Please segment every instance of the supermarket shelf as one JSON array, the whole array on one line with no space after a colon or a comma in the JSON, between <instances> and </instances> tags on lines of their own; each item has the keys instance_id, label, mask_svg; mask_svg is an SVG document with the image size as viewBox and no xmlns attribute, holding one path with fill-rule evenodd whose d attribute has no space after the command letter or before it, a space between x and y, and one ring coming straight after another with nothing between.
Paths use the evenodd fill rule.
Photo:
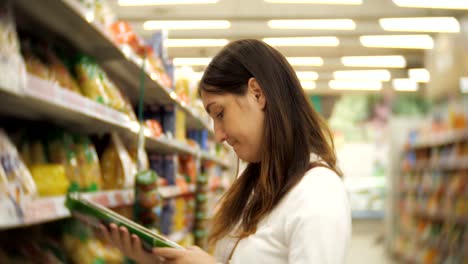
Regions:
<instances>
[{"instance_id":1,"label":"supermarket shelf","mask_svg":"<svg viewBox=\"0 0 468 264\"><path fill-rule=\"evenodd\" d=\"M129 89L128 96L135 102L138 100L141 70L140 66L141 62L135 61L126 53L112 42L110 38L99 23L93 21L93 17L87 15L85 11L81 8L77 1L71 0L49 0L46 5L41 1L18 0L14 2L17 8L32 18L38 21L53 32L63 37L72 43L83 52L95 58L111 77L114 80L125 85L119 85ZM150 103L170 104L174 103L187 113L187 127L190 129L207 129L213 134L209 121L199 118L199 113L177 100L176 94L168 88L161 85L157 79L153 80L149 74L145 74L145 102Z\"/></svg>"},{"instance_id":2,"label":"supermarket shelf","mask_svg":"<svg viewBox=\"0 0 468 264\"><path fill-rule=\"evenodd\" d=\"M402 165L402 170L405 171L410 171L433 170L453 170L468 169L468 157L461 157L463 158L458 158L450 159L435 161L422 161L418 162L413 166L406 166Z\"/></svg>"},{"instance_id":3,"label":"supermarket shelf","mask_svg":"<svg viewBox=\"0 0 468 264\"><path fill-rule=\"evenodd\" d=\"M460 256L468 256L468 249L460 245L456 246L450 245L448 240L440 237L438 238L427 238L421 237L421 235L414 231L409 230L406 228L399 231L400 234L405 237L416 242L417 244L422 245L433 248L438 248L444 255L450 252L456 252L460 254ZM410 260L410 257L406 257L407 260Z\"/></svg>"},{"instance_id":4,"label":"supermarket shelf","mask_svg":"<svg viewBox=\"0 0 468 264\"><path fill-rule=\"evenodd\" d=\"M437 147L463 141L468 139L468 129L460 129L458 130L454 130L438 133L433 133L420 138L413 142L409 142L409 147L414 149L419 148L426 148Z\"/></svg>"},{"instance_id":5,"label":"supermarket shelf","mask_svg":"<svg viewBox=\"0 0 468 264\"><path fill-rule=\"evenodd\" d=\"M21 209L20 215L10 221L6 221L2 218L2 225L0 225L0 230L39 224L46 222L62 219L70 216L70 211L64 206L65 196L57 196L53 197L40 198L30 201L26 201ZM81 195L87 199L107 207L113 207L129 205L133 202L133 190L116 190L114 191L106 191L94 193L85 193Z\"/></svg>"},{"instance_id":6,"label":"supermarket shelf","mask_svg":"<svg viewBox=\"0 0 468 264\"><path fill-rule=\"evenodd\" d=\"M188 188L184 188L177 186L161 186L158 190L161 196L165 199L172 198L185 195L194 194L197 187L193 184L190 185L186 187Z\"/></svg>"},{"instance_id":7,"label":"supermarket shelf","mask_svg":"<svg viewBox=\"0 0 468 264\"><path fill-rule=\"evenodd\" d=\"M232 166L229 162L225 160L220 158L213 154L211 154L205 151L204 150L201 154L202 161L203 160L212 161L220 165L225 168L229 168Z\"/></svg>"},{"instance_id":8,"label":"supermarket shelf","mask_svg":"<svg viewBox=\"0 0 468 264\"><path fill-rule=\"evenodd\" d=\"M420 217L436 221L442 221L459 224L465 225L468 224L468 217L466 216L457 216L444 212L439 212L433 213L435 212L429 212L429 210L425 209L422 210L420 209L413 211L413 214Z\"/></svg>"},{"instance_id":9,"label":"supermarket shelf","mask_svg":"<svg viewBox=\"0 0 468 264\"><path fill-rule=\"evenodd\" d=\"M35 120L44 119L53 120L60 125L71 127L76 131L86 133L100 133L112 131L120 132L120 134L134 142L139 129L139 124L129 119L127 115L108 107L104 106L85 97L62 88L56 83L51 81L43 80L33 75L27 75L27 82L24 90L19 93L14 93L6 88L0 86L0 95L2 99L0 106L0 112ZM147 149L160 153L182 153L194 155L207 160L212 160L218 163L227 169L230 165L216 157L200 151L199 148L192 147L187 144L162 136L157 138L152 136L149 130L145 131Z\"/></svg>"}]
</instances>

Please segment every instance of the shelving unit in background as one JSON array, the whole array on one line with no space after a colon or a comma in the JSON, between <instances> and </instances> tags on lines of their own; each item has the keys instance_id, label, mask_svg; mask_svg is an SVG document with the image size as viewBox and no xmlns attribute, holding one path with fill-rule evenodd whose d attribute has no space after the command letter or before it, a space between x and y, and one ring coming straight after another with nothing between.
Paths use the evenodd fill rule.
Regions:
<instances>
[{"instance_id":1,"label":"shelving unit in background","mask_svg":"<svg viewBox=\"0 0 468 264\"><path fill-rule=\"evenodd\" d=\"M95 22L93 16L87 16L86 11L81 8L77 1L73 0L55 0L49 1L45 4L39 1L18 0L13 2L20 11L25 13L36 21L40 21L44 26L72 43L83 52L95 58L116 83L123 84L118 86L122 87L126 87L127 93L133 102L137 102L139 93L139 88L141 68L141 61L136 60L128 56L128 53L120 48L111 41L110 37L105 31L99 23ZM202 117L201 113L183 103L171 89L162 85L156 78L152 78L150 74L146 72L145 77L145 103L171 104L175 104L187 114L187 129L206 129L213 133L208 116Z\"/></svg>"},{"instance_id":2,"label":"shelving unit in background","mask_svg":"<svg viewBox=\"0 0 468 264\"><path fill-rule=\"evenodd\" d=\"M0 83L0 114L26 120L46 121L68 129L85 134L99 134L115 132L127 142L135 142L141 125L121 112L98 103L88 98L60 87L57 82L41 79L31 74L26 74L26 83L24 88L19 89ZM38 31L41 31L60 40L64 39L80 52L93 57L122 91L135 105L138 100L142 60L131 55L124 49L113 43L110 37L103 28L84 12L76 0L53 0L45 2L18 0L13 3L20 19L19 24L37 23ZM67 218L71 215L64 205L65 196L55 196L51 197L41 197L25 201L20 208L5 208L0 203L0 210L15 210L16 217L0 221L0 230L26 227ZM173 90L165 86L147 70L144 74L144 104L174 105L185 113L185 122L187 130L207 130L212 138L213 132L208 115L182 101ZM144 132L146 144L146 150L152 153L167 155L176 154L187 154L195 157L198 163L211 162L224 169L230 169L232 165L212 152L177 139L170 135L153 136L152 132L145 127ZM101 191L82 194L88 199L110 208L132 205L134 201L134 190L124 189L123 190ZM163 199L170 200L194 196L198 190L193 184L162 186L157 189ZM194 231L191 227L168 234L170 238L178 242Z\"/></svg>"},{"instance_id":3,"label":"shelving unit in background","mask_svg":"<svg viewBox=\"0 0 468 264\"><path fill-rule=\"evenodd\" d=\"M395 255L404 262L411 263L441 263L445 261L452 263L465 263L468 259L468 214L467 208L468 202L468 190L466 186L468 179L468 129L459 129L433 134L427 134L423 137L410 140L406 148L405 159L401 165L401 171L402 175L399 179L397 193L397 206L399 213L397 225L398 235L394 245Z\"/></svg>"},{"instance_id":4,"label":"shelving unit in background","mask_svg":"<svg viewBox=\"0 0 468 264\"><path fill-rule=\"evenodd\" d=\"M26 77L27 82L24 91L14 92L6 87L0 86L0 93L5 103L0 104L0 112L28 119L43 119L52 120L58 124L73 128L85 133L99 133L117 131L129 140L135 140L139 130L139 124L131 120L124 114L111 108L104 106L85 97L62 88L56 83L38 78L33 75L28 74ZM198 148L192 147L182 142L165 137L167 136L153 137L149 131L145 131L147 149L151 151L155 151L166 154L189 154L197 156L204 160L208 160L216 162L225 168L229 168L229 163L209 153Z\"/></svg>"}]
</instances>

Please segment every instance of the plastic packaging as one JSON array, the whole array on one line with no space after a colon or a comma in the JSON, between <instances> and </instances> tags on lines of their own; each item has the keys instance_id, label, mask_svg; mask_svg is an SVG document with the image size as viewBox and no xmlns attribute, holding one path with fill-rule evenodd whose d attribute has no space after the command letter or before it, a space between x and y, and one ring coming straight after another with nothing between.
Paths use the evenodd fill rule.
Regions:
<instances>
[{"instance_id":1,"label":"plastic packaging","mask_svg":"<svg viewBox=\"0 0 468 264\"><path fill-rule=\"evenodd\" d=\"M120 139L116 133L112 133L110 143L104 151L101 157L101 168L103 184L103 189L120 189L126 187L131 187L133 184L133 178L136 173L136 165L131 159L128 153Z\"/></svg>"},{"instance_id":2,"label":"plastic packaging","mask_svg":"<svg viewBox=\"0 0 468 264\"><path fill-rule=\"evenodd\" d=\"M105 105L110 105L110 98L106 90L103 78L104 78L103 73L97 64L90 58L86 56L81 56L75 66L76 75L77 75L80 86L84 95L89 98Z\"/></svg>"},{"instance_id":3,"label":"plastic packaging","mask_svg":"<svg viewBox=\"0 0 468 264\"><path fill-rule=\"evenodd\" d=\"M15 92L19 92L24 88L26 81L26 71L23 59L20 54L20 47L16 29L15 21L13 11L13 6L12 1L1 1L0 4L0 78L0 86L5 89L11 90Z\"/></svg>"},{"instance_id":4,"label":"plastic packaging","mask_svg":"<svg viewBox=\"0 0 468 264\"><path fill-rule=\"evenodd\" d=\"M37 189L40 196L45 196L62 195L66 194L67 190L69 186L69 182L66 175L64 166L60 164L45 164L41 165L34 165L30 168L32 176L37 186Z\"/></svg>"},{"instance_id":5,"label":"plastic packaging","mask_svg":"<svg viewBox=\"0 0 468 264\"><path fill-rule=\"evenodd\" d=\"M49 157L51 162L61 164L65 167L65 171L68 179L72 186L72 190L78 190L80 183L80 169L78 166L78 162L74 144L73 140L73 136L61 129L57 129L50 132L48 142Z\"/></svg>"},{"instance_id":6,"label":"plastic packaging","mask_svg":"<svg viewBox=\"0 0 468 264\"><path fill-rule=\"evenodd\" d=\"M75 138L77 158L80 170L80 185L83 190L88 191L95 191L100 189L101 183L101 174L99 160L94 146L88 137L79 136Z\"/></svg>"},{"instance_id":7,"label":"plastic packaging","mask_svg":"<svg viewBox=\"0 0 468 264\"><path fill-rule=\"evenodd\" d=\"M0 129L0 164L2 167L5 177L8 182L8 190L11 195L16 198L16 202L22 202L19 201L21 194L33 196L37 194L37 189L32 177L30 173L24 164L19 155L16 149L7 136L3 129Z\"/></svg>"},{"instance_id":8,"label":"plastic packaging","mask_svg":"<svg viewBox=\"0 0 468 264\"><path fill-rule=\"evenodd\" d=\"M142 240L143 246L146 250L150 250L154 247L167 247L183 249L181 246L156 233L151 231L136 223L128 219L123 217L107 208L100 205L81 198L78 193L72 193L67 196L65 206L71 211L73 215L91 225L97 227L102 223L114 223L120 226L126 227L130 233L137 235Z\"/></svg>"}]
</instances>

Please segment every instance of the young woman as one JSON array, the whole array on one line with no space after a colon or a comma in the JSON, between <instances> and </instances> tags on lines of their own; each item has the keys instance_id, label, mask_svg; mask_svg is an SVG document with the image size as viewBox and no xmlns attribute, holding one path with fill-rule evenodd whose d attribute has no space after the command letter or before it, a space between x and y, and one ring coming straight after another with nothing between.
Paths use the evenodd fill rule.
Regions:
<instances>
[{"instance_id":1,"label":"young woman","mask_svg":"<svg viewBox=\"0 0 468 264\"><path fill-rule=\"evenodd\" d=\"M326 124L311 106L292 67L277 50L258 40L241 40L228 44L209 64L200 83L200 94L207 112L214 120L215 139L219 142L226 141L234 150L240 159L248 162L248 166L226 193L214 218L209 242L216 243L216 253L214 257L195 247L184 250L156 248L150 253L143 251L138 237L130 234L126 229L111 225L109 233L103 226L104 235L125 254L141 263L213 264L218 263L246 264L254 263L277 264L335 264L344 263L351 231L350 211L347 196L336 163L332 137Z\"/></svg>"}]
</instances>

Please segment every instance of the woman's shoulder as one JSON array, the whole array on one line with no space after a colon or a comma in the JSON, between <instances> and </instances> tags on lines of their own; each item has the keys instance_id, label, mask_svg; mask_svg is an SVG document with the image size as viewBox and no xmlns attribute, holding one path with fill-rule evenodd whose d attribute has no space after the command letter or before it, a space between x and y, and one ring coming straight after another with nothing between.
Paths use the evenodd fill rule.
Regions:
<instances>
[{"instance_id":1,"label":"woman's shoulder","mask_svg":"<svg viewBox=\"0 0 468 264\"><path fill-rule=\"evenodd\" d=\"M289 201L299 207L314 207L315 209L323 207L329 207L334 205L341 207L343 203L347 203L347 195L345 187L341 178L332 170L326 167L319 166L308 170L300 181L290 192L287 198Z\"/></svg>"}]
</instances>

